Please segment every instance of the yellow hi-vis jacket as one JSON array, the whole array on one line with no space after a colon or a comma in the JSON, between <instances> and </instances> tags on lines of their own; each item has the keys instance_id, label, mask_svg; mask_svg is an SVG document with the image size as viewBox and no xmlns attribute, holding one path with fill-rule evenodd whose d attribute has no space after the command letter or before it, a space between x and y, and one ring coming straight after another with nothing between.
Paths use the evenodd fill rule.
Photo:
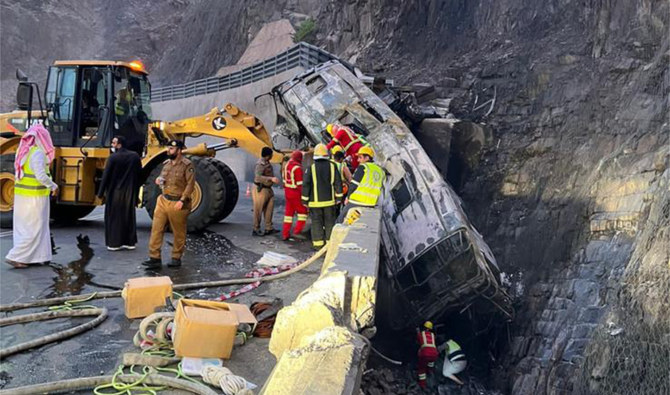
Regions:
<instances>
[{"instance_id":1,"label":"yellow hi-vis jacket","mask_svg":"<svg viewBox=\"0 0 670 395\"><path fill-rule=\"evenodd\" d=\"M463 359L465 359L465 354L462 350L459 344L454 341L451 338L447 343L448 348L447 351L447 358L452 362Z\"/></svg>"},{"instance_id":2,"label":"yellow hi-vis jacket","mask_svg":"<svg viewBox=\"0 0 670 395\"><path fill-rule=\"evenodd\" d=\"M22 167L23 171L23 177L15 182L14 189L15 196L16 195L37 197L42 196L49 196L51 191L49 187L44 185L39 182L30 166L31 157L36 150L40 148L36 146L31 147L24 163ZM48 164L45 169L46 173L49 174Z\"/></svg>"},{"instance_id":3,"label":"yellow hi-vis jacket","mask_svg":"<svg viewBox=\"0 0 670 395\"><path fill-rule=\"evenodd\" d=\"M385 172L380 166L372 162L369 162L360 164L356 171L352 180L352 191L349 196L349 202L362 206L368 206L373 207L377 204L385 179ZM363 173L361 177L361 172Z\"/></svg>"}]
</instances>

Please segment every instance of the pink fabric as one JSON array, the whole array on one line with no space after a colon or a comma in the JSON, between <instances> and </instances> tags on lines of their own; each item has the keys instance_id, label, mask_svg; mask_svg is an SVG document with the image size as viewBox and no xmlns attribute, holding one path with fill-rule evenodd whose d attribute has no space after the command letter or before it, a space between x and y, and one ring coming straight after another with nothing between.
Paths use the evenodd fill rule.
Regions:
<instances>
[{"instance_id":1,"label":"pink fabric","mask_svg":"<svg viewBox=\"0 0 670 395\"><path fill-rule=\"evenodd\" d=\"M44 126L40 123L36 123L28 129L28 130L22 137L18 149L16 153L14 166L16 178L20 180L23 176L23 171L22 166L25 159L33 145L37 144L42 151L44 152L48 159L48 163L52 162L55 156L55 151L50 134Z\"/></svg>"}]
</instances>

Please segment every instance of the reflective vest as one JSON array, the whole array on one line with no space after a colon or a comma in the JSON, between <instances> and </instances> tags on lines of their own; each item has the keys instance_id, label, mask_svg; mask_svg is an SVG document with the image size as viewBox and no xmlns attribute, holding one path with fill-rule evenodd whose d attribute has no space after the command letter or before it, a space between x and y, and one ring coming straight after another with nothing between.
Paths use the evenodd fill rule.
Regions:
<instances>
[{"instance_id":1,"label":"reflective vest","mask_svg":"<svg viewBox=\"0 0 670 395\"><path fill-rule=\"evenodd\" d=\"M344 151L350 155L356 154L348 151L354 144L358 142L364 144L359 135L358 135L346 127L341 127L328 145L329 150L335 144L332 144L333 141L343 147Z\"/></svg>"},{"instance_id":2,"label":"reflective vest","mask_svg":"<svg viewBox=\"0 0 670 395\"><path fill-rule=\"evenodd\" d=\"M116 115L127 115L129 112L130 106L133 99L132 91L126 88L123 88L117 92L115 99L115 111Z\"/></svg>"},{"instance_id":3,"label":"reflective vest","mask_svg":"<svg viewBox=\"0 0 670 395\"><path fill-rule=\"evenodd\" d=\"M300 164L292 160L290 160L287 164L284 171L284 187L294 189L298 189L303 185L302 176L302 170Z\"/></svg>"},{"instance_id":4,"label":"reflective vest","mask_svg":"<svg viewBox=\"0 0 670 395\"><path fill-rule=\"evenodd\" d=\"M51 191L49 187L43 185L37 180L35 175L30 166L30 161L33 154L38 149L37 145L30 148L30 150L22 167L23 173L23 177L15 182L14 189L15 195L28 196L49 196ZM49 175L49 169L47 164L45 167L46 174Z\"/></svg>"},{"instance_id":5,"label":"reflective vest","mask_svg":"<svg viewBox=\"0 0 670 395\"><path fill-rule=\"evenodd\" d=\"M346 195L348 192L348 182L344 174L343 169L346 165L344 161L342 162L338 162L334 160L330 160L337 168L340 173L342 184L343 195Z\"/></svg>"},{"instance_id":6,"label":"reflective vest","mask_svg":"<svg viewBox=\"0 0 670 395\"><path fill-rule=\"evenodd\" d=\"M426 331L421 331L419 335L420 345L420 350L426 348L432 348L436 349L434 334L432 332Z\"/></svg>"},{"instance_id":7,"label":"reflective vest","mask_svg":"<svg viewBox=\"0 0 670 395\"><path fill-rule=\"evenodd\" d=\"M454 341L450 339L447 343L448 347L448 353L447 358L452 362L463 359L465 359L465 355L461 348L459 344Z\"/></svg>"},{"instance_id":8,"label":"reflective vest","mask_svg":"<svg viewBox=\"0 0 670 395\"><path fill-rule=\"evenodd\" d=\"M342 196L337 196L334 188L335 174L335 166L332 162L328 161L330 174L329 177L329 184L330 192L329 196L324 198L324 196L329 195L324 191L319 191L319 186L324 184L319 184L317 178L316 163L312 163L311 168L312 186L313 200L309 200L308 207L313 208L327 207L335 205L335 198ZM321 193L321 197L318 195ZM325 199L327 200L320 200Z\"/></svg>"},{"instance_id":9,"label":"reflective vest","mask_svg":"<svg viewBox=\"0 0 670 395\"><path fill-rule=\"evenodd\" d=\"M376 205L382 189L385 178L384 170L378 165L374 163L368 162L359 165L364 167L364 175L360 183L352 179L352 183L357 184L356 188L349 198L349 201L358 205L374 207Z\"/></svg>"}]
</instances>

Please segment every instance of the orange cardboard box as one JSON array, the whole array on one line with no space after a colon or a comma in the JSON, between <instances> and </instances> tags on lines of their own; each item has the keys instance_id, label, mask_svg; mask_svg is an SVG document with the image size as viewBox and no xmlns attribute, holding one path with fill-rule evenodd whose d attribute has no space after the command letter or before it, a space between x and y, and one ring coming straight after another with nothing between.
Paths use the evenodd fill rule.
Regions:
<instances>
[{"instance_id":1,"label":"orange cardboard box","mask_svg":"<svg viewBox=\"0 0 670 395\"><path fill-rule=\"evenodd\" d=\"M126 317L133 319L145 317L155 312L156 307L165 306L165 301L167 297L172 298L172 282L170 278L166 276L160 277L145 277L128 279L125 285L122 295L124 300Z\"/></svg>"},{"instance_id":2,"label":"orange cardboard box","mask_svg":"<svg viewBox=\"0 0 670 395\"><path fill-rule=\"evenodd\" d=\"M179 299L175 316L175 333L173 341L176 355L180 357L215 358L230 359L238 324L237 315L229 309L228 304L219 302L200 300Z\"/></svg>"},{"instance_id":3,"label":"orange cardboard box","mask_svg":"<svg viewBox=\"0 0 670 395\"><path fill-rule=\"evenodd\" d=\"M248 323L254 328L257 322L248 307L244 305L202 300L180 299L175 316L175 326L174 345L175 353L180 357L215 358L230 359L237 329L239 323Z\"/></svg>"}]
</instances>

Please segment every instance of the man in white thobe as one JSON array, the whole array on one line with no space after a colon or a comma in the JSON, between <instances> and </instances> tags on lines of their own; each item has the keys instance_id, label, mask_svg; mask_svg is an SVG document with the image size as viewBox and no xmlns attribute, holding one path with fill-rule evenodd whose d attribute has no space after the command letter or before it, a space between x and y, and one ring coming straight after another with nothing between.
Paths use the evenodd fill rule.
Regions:
<instances>
[{"instance_id":1,"label":"man in white thobe","mask_svg":"<svg viewBox=\"0 0 670 395\"><path fill-rule=\"evenodd\" d=\"M15 179L13 225L13 247L6 256L6 262L17 268L24 268L31 264L43 263L51 261L52 255L49 224L50 214L50 194L56 196L58 189L57 184L53 182L49 174L49 159L45 152L52 141L47 131L43 129L35 132L32 139L24 137L17 153L17 170Z\"/></svg>"}]
</instances>

